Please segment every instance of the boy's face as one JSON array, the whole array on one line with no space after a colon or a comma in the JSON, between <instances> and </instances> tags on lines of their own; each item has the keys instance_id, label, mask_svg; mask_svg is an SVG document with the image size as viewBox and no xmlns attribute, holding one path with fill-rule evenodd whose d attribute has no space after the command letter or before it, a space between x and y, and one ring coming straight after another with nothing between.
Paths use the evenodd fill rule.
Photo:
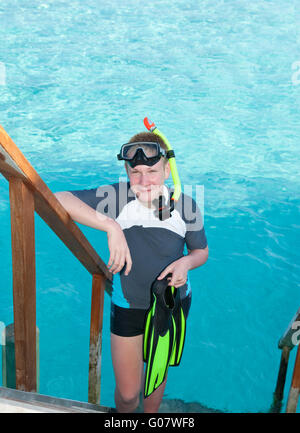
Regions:
<instances>
[{"instance_id":1,"label":"boy's face","mask_svg":"<svg viewBox=\"0 0 300 433\"><path fill-rule=\"evenodd\" d=\"M164 162L162 157L159 162L152 166L142 165L138 165L133 168L126 164L125 165L130 184L132 190L140 201L149 206L153 200L159 197L159 195L163 190L163 186L165 181L169 176L170 172L170 168L169 164Z\"/></svg>"}]
</instances>

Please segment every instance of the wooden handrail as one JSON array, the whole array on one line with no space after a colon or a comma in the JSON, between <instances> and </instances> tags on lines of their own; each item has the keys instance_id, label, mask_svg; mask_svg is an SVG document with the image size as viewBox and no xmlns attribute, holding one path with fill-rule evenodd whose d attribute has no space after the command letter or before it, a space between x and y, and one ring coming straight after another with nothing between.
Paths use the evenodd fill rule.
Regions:
<instances>
[{"instance_id":1,"label":"wooden handrail","mask_svg":"<svg viewBox=\"0 0 300 433\"><path fill-rule=\"evenodd\" d=\"M112 275L104 263L78 227L54 195L27 160L0 124L0 171L8 181L12 177L16 177L23 180L26 185L31 189L34 195L35 209L40 216L50 227L91 274L100 274L105 276L108 281L106 285L106 291L111 295L111 289Z\"/></svg>"},{"instance_id":2,"label":"wooden handrail","mask_svg":"<svg viewBox=\"0 0 300 433\"><path fill-rule=\"evenodd\" d=\"M299 322L300 320L300 308L299 308L292 319L283 335L280 339L278 343L278 346L281 350L283 347L287 347L291 350L298 343L294 341L293 340L293 336L296 331L295 327L293 326L295 322Z\"/></svg>"},{"instance_id":3,"label":"wooden handrail","mask_svg":"<svg viewBox=\"0 0 300 433\"><path fill-rule=\"evenodd\" d=\"M92 300L90 334L89 398L91 403L99 403L100 388L101 343L104 290L111 296L112 291L112 275L105 264L67 212L21 152L0 124L0 173L9 181L11 214L13 270L14 329L15 339L16 383L17 389L28 391L36 391L36 346L35 342L36 334L35 257L34 234L34 210L45 221L93 277L92 284Z\"/></svg>"}]
</instances>

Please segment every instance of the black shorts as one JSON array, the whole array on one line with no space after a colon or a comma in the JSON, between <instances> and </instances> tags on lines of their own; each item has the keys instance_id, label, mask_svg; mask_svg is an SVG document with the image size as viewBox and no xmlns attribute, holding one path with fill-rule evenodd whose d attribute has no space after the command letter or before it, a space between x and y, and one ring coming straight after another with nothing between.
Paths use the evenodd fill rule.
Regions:
<instances>
[{"instance_id":1,"label":"black shorts","mask_svg":"<svg viewBox=\"0 0 300 433\"><path fill-rule=\"evenodd\" d=\"M123 308L111 303L110 329L112 333L121 336L126 337L130 337L144 334L145 323L146 315L149 310L139 309ZM182 307L185 317L187 319L191 303L191 294L182 300Z\"/></svg>"}]
</instances>

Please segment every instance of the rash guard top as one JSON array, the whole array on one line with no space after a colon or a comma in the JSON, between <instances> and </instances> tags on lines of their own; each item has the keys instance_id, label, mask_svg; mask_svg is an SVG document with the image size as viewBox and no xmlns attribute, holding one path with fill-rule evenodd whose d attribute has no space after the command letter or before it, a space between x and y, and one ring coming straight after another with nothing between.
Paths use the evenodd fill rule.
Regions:
<instances>
[{"instance_id":1,"label":"rash guard top","mask_svg":"<svg viewBox=\"0 0 300 433\"><path fill-rule=\"evenodd\" d=\"M170 218L160 221L153 208L148 208L142 204L131 190L129 182L120 182L113 184L85 190L69 191L75 196L97 211L117 221L123 230L130 252L132 260L132 267L130 272L126 277L124 274L125 266L119 273L114 276L112 300L114 304L124 308L130 308L145 309L149 308L151 296L151 285L158 275L171 263L184 256L184 250L185 246L190 250L207 248L207 241L200 211L195 201L188 195L182 194ZM186 284L180 287L180 295L182 299L191 293L189 278ZM171 190L164 185L164 195L167 202L169 198Z\"/></svg>"}]
</instances>

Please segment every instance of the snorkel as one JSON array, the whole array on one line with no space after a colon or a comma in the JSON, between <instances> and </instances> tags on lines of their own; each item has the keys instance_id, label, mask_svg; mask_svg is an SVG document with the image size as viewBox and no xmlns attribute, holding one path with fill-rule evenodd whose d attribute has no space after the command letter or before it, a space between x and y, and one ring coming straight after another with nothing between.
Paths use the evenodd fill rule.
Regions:
<instances>
[{"instance_id":1,"label":"snorkel","mask_svg":"<svg viewBox=\"0 0 300 433\"><path fill-rule=\"evenodd\" d=\"M163 133L156 127L155 123L150 121L146 116L144 119L144 124L147 129L155 134L161 138L164 142L167 148L166 156L169 161L171 172L172 177L174 185L174 191L171 195L169 205L163 205L163 196L159 197L158 209L159 219L162 220L166 219L170 217L173 210L180 197L181 193L181 184L176 164L175 155L170 143Z\"/></svg>"}]
</instances>

